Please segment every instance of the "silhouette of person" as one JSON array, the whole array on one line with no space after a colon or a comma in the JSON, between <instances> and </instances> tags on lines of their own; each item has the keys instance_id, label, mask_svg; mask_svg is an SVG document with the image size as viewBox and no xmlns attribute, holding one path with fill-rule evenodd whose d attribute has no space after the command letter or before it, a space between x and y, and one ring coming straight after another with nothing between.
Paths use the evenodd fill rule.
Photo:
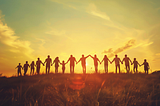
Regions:
<instances>
[{"instance_id":1,"label":"silhouette of person","mask_svg":"<svg viewBox=\"0 0 160 106\"><path fill-rule=\"evenodd\" d=\"M78 62L75 64L78 64L81 60L82 70L83 68L83 73L86 74L86 60L89 56L89 55L85 57L84 56L83 54L82 56Z\"/></svg>"},{"instance_id":2,"label":"silhouette of person","mask_svg":"<svg viewBox=\"0 0 160 106\"><path fill-rule=\"evenodd\" d=\"M62 63L60 63L62 66L62 72L64 75L65 69L65 64L66 64L63 60Z\"/></svg>"},{"instance_id":3,"label":"silhouette of person","mask_svg":"<svg viewBox=\"0 0 160 106\"><path fill-rule=\"evenodd\" d=\"M35 67L33 66L36 66L33 60L31 64L30 63L31 70L30 75L33 75L34 73L34 71Z\"/></svg>"},{"instance_id":4,"label":"silhouette of person","mask_svg":"<svg viewBox=\"0 0 160 106\"><path fill-rule=\"evenodd\" d=\"M40 59L39 57L38 60L36 62L36 70L38 75L40 72L40 66L42 63L44 67L44 65Z\"/></svg>"},{"instance_id":5,"label":"silhouette of person","mask_svg":"<svg viewBox=\"0 0 160 106\"><path fill-rule=\"evenodd\" d=\"M73 74L74 72L75 61L77 64L76 58L71 55L70 56L70 57L66 63L68 63L70 60L70 73Z\"/></svg>"},{"instance_id":6,"label":"silhouette of person","mask_svg":"<svg viewBox=\"0 0 160 106\"><path fill-rule=\"evenodd\" d=\"M22 64L20 62L19 65L14 69L18 68L17 72L18 70L18 77L19 75L20 73L20 76L22 76L21 72L21 68L22 69L24 68L20 65Z\"/></svg>"},{"instance_id":7,"label":"silhouette of person","mask_svg":"<svg viewBox=\"0 0 160 106\"><path fill-rule=\"evenodd\" d=\"M93 57L90 55L88 55L92 58L93 58L94 61L95 72L97 73L98 71L98 61L100 64L100 61L95 54L94 57Z\"/></svg>"},{"instance_id":8,"label":"silhouette of person","mask_svg":"<svg viewBox=\"0 0 160 106\"><path fill-rule=\"evenodd\" d=\"M100 65L104 60L104 65L105 73L108 73L108 60L111 64L111 62L108 58L107 55L104 55L104 57L102 61L101 60Z\"/></svg>"},{"instance_id":9,"label":"silhouette of person","mask_svg":"<svg viewBox=\"0 0 160 106\"><path fill-rule=\"evenodd\" d=\"M115 60L116 72L117 74L117 67L119 70L119 74L120 72L120 62L123 64L121 60L120 61L120 57L119 59L117 55L115 55L115 57L111 63L113 63Z\"/></svg>"},{"instance_id":10,"label":"silhouette of person","mask_svg":"<svg viewBox=\"0 0 160 106\"><path fill-rule=\"evenodd\" d=\"M132 62L129 57L128 58L126 54L124 59L123 57L122 64L124 60L125 64L125 65L127 73L129 73L130 69L130 66L129 61L130 61L132 65Z\"/></svg>"},{"instance_id":11,"label":"silhouette of person","mask_svg":"<svg viewBox=\"0 0 160 106\"><path fill-rule=\"evenodd\" d=\"M51 64L52 66L55 62L55 73L58 73L58 69L60 61L59 62L59 57L56 57L52 64Z\"/></svg>"},{"instance_id":12,"label":"silhouette of person","mask_svg":"<svg viewBox=\"0 0 160 106\"><path fill-rule=\"evenodd\" d=\"M50 55L47 56L49 57L45 60L44 65L46 62L46 74L49 74L50 70L51 62L52 64L52 58L51 60ZM48 70L48 71L47 72L47 70Z\"/></svg>"},{"instance_id":13,"label":"silhouette of person","mask_svg":"<svg viewBox=\"0 0 160 106\"><path fill-rule=\"evenodd\" d=\"M140 66L144 65L145 74L146 72L148 75L149 65L149 64L146 59L144 59L144 63Z\"/></svg>"},{"instance_id":14,"label":"silhouette of person","mask_svg":"<svg viewBox=\"0 0 160 106\"><path fill-rule=\"evenodd\" d=\"M23 69L24 67L24 77L26 75L29 65L27 60L25 65L24 63Z\"/></svg>"},{"instance_id":15,"label":"silhouette of person","mask_svg":"<svg viewBox=\"0 0 160 106\"><path fill-rule=\"evenodd\" d=\"M140 65L136 59L135 57L134 60L132 64L131 65L133 64L133 69L134 73L138 73L138 64L140 67ZM136 71L135 72L135 70L136 70Z\"/></svg>"}]
</instances>

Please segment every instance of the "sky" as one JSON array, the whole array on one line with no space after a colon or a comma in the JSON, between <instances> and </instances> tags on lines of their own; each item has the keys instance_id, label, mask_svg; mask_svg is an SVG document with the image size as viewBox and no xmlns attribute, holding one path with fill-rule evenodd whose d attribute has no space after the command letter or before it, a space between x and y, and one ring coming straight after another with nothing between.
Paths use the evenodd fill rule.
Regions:
<instances>
[{"instance_id":1,"label":"sky","mask_svg":"<svg viewBox=\"0 0 160 106\"><path fill-rule=\"evenodd\" d=\"M0 73L3 73L3 75L10 76L17 74L17 69L14 68L20 63L24 65L27 60L29 64L33 61L37 61L38 56L43 63L49 54L53 60L58 56L61 61L67 61L71 54L75 57L77 61L81 58L82 54L86 56L90 54L93 56L96 54L100 61L103 59L104 55L107 55L112 62L115 54L122 60L126 53L130 59L137 58L138 63L142 64L145 58L149 62L150 68L150 73L156 70L160 70L160 47L159 49L160 43L160 1L158 0L89 0L24 0L0 0ZM93 59L89 57L87 59L87 73L94 73ZM75 67L75 73L82 73L81 63L78 63ZM115 72L114 63L109 64L109 72ZM100 73L104 73L103 62L99 67ZM125 72L125 68L124 64L121 64L121 68L122 72ZM45 72L45 66L41 66L41 73ZM138 70L141 72L145 72L142 65ZM69 64L66 65L66 73L70 72L69 71ZM54 72L54 66L51 67L51 72ZM60 65L59 72L62 72ZM30 68L27 73L30 74ZM130 68L133 69L133 66Z\"/></svg>"}]
</instances>

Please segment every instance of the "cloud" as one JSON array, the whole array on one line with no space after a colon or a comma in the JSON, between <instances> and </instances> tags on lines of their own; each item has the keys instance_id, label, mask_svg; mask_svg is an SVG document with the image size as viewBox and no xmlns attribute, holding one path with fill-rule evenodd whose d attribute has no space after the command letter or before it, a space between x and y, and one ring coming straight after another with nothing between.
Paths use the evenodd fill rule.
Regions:
<instances>
[{"instance_id":1,"label":"cloud","mask_svg":"<svg viewBox=\"0 0 160 106\"><path fill-rule=\"evenodd\" d=\"M88 13L95 16L99 17L106 20L110 21L110 17L104 12L101 12L101 11L97 9L96 5L92 3L93 4L89 4L89 6L87 8L87 13Z\"/></svg>"},{"instance_id":2,"label":"cloud","mask_svg":"<svg viewBox=\"0 0 160 106\"><path fill-rule=\"evenodd\" d=\"M17 36L15 36L15 32L9 27L8 28L7 24L3 24L3 23L0 19L0 42L12 48L8 51L10 51L16 53L20 52L24 54L25 54L25 55L30 57L30 56L33 51L34 50L30 48L30 42L28 41L23 41L19 40L19 37Z\"/></svg>"},{"instance_id":3,"label":"cloud","mask_svg":"<svg viewBox=\"0 0 160 106\"><path fill-rule=\"evenodd\" d=\"M69 7L73 9L78 9L76 7L67 3L69 1L63 0L50 0L53 2L64 5L65 6Z\"/></svg>"},{"instance_id":4,"label":"cloud","mask_svg":"<svg viewBox=\"0 0 160 106\"><path fill-rule=\"evenodd\" d=\"M109 57L115 56L114 55L122 52L128 49L129 49L135 45L136 40L134 39L130 39L132 40L129 40L124 46L117 48L114 52L112 48L107 49L109 50L105 50L101 53L104 54L108 54L108 58Z\"/></svg>"},{"instance_id":5,"label":"cloud","mask_svg":"<svg viewBox=\"0 0 160 106\"><path fill-rule=\"evenodd\" d=\"M66 31L63 30L61 31L55 29L51 29L51 30L46 32L46 34L52 35L61 36L66 34Z\"/></svg>"}]
</instances>

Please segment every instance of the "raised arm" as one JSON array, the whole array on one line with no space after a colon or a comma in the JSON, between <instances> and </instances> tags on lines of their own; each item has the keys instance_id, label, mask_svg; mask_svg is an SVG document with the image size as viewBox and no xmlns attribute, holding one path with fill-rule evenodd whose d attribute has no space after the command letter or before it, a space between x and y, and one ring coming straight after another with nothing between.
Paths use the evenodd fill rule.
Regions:
<instances>
[{"instance_id":1,"label":"raised arm","mask_svg":"<svg viewBox=\"0 0 160 106\"><path fill-rule=\"evenodd\" d=\"M89 56L94 59L94 56L93 58L90 54Z\"/></svg>"},{"instance_id":2,"label":"raised arm","mask_svg":"<svg viewBox=\"0 0 160 106\"><path fill-rule=\"evenodd\" d=\"M91 55L89 55L84 58L87 58Z\"/></svg>"}]
</instances>

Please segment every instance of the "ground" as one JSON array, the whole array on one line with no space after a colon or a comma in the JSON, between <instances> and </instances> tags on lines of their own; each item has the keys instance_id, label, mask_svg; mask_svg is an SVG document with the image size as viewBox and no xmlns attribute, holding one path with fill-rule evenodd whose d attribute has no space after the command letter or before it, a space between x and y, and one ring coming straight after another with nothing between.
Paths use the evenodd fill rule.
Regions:
<instances>
[{"instance_id":1,"label":"ground","mask_svg":"<svg viewBox=\"0 0 160 106\"><path fill-rule=\"evenodd\" d=\"M150 75L140 73L138 74L115 74L111 73L109 74L85 74L87 75L79 74L72 74L74 75L66 74L55 74L26 76L5 78L7 77L0 77L0 106L160 106L160 73L148 74Z\"/></svg>"}]
</instances>

